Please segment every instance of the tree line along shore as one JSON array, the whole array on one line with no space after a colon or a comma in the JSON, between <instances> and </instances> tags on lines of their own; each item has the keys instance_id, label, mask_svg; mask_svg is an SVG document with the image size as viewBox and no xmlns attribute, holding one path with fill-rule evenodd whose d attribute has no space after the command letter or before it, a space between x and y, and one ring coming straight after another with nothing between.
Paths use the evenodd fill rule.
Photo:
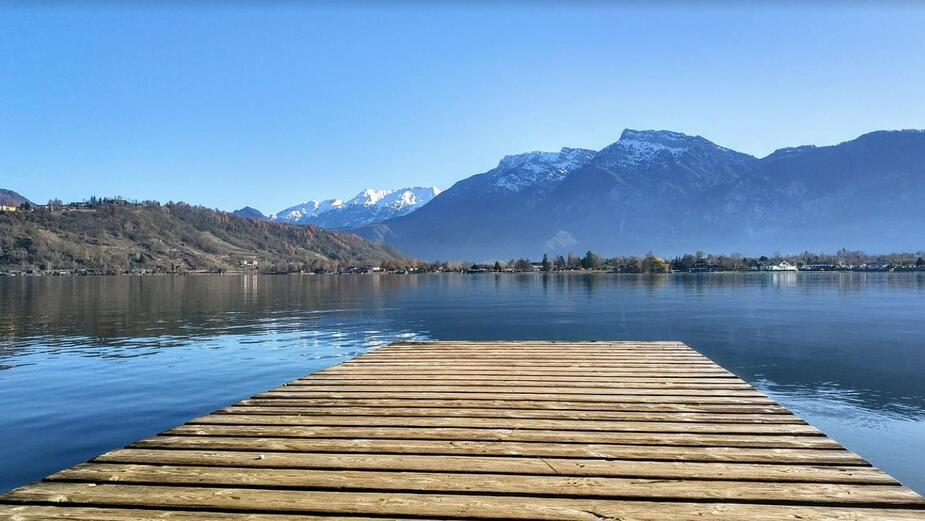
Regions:
<instances>
[{"instance_id":1,"label":"tree line along shore","mask_svg":"<svg viewBox=\"0 0 925 521\"><path fill-rule=\"evenodd\" d=\"M182 203L131 202L120 199L92 199L86 202L66 204L55 201L39 206L24 204L12 211L0 211L0 275L73 275L246 273L281 274L286 273L332 274L457 272L476 273L593 271L597 272L640 273L761 271L785 262L801 271L925 271L925 252L870 255L860 251L840 250L832 254L805 252L793 255L747 256L739 254L717 255L701 251L665 259L656 255L606 257L591 251L531 259L526 257L488 262L429 262L407 258L391 248L347 234L333 232L310 226L294 226L235 216L228 213Z\"/></svg>"}]
</instances>

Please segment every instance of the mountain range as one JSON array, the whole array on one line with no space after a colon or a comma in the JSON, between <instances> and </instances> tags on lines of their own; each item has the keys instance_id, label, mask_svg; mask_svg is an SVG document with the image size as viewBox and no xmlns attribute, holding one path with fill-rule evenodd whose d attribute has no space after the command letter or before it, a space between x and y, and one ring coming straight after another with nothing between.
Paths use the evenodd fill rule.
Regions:
<instances>
[{"instance_id":1,"label":"mountain range","mask_svg":"<svg viewBox=\"0 0 925 521\"><path fill-rule=\"evenodd\" d=\"M877 251L919 250L925 247L925 211L925 130L877 131L834 146L784 148L761 159L723 147L704 138L668 131L639 131L626 129L617 141L599 151L572 148L507 156L493 169L458 182L415 211L390 219L350 228L354 234L390 245L416 258L488 260L594 250L609 255L646 253L650 249L666 256L696 250L751 253L849 248Z\"/></svg>"},{"instance_id":2,"label":"mountain range","mask_svg":"<svg viewBox=\"0 0 925 521\"><path fill-rule=\"evenodd\" d=\"M593 250L604 255L639 255L651 250L665 257L698 250L753 255L810 250L860 249L873 252L918 251L925 249L925 130L875 131L833 146L803 146L781 149L761 158L725 148L702 137L661 130L626 130L614 143L602 149L563 148L557 152L531 152L503 157L495 168L457 182L447 190L417 187L394 190L364 190L349 200L309 201L267 216L248 206L233 213L243 218L286 224L310 225L352 233L421 259L488 261ZM17 205L27 199L12 191L1 190L1 203ZM379 252L370 248L371 258L399 255Z\"/></svg>"},{"instance_id":3,"label":"mountain range","mask_svg":"<svg viewBox=\"0 0 925 521\"><path fill-rule=\"evenodd\" d=\"M319 201L313 200L287 208L276 213L266 216L254 208L247 207L232 212L239 216L291 224L314 225L331 229L344 229L378 223L397 217L409 214L432 200L441 191L435 187L409 187L411 188L377 190L368 187L349 200L333 199Z\"/></svg>"}]
</instances>

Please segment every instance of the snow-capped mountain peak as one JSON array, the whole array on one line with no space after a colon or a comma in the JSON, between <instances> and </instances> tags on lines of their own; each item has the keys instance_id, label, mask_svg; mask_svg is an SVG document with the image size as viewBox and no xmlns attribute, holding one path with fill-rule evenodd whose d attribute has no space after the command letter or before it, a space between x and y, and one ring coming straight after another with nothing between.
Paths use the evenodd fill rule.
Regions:
<instances>
[{"instance_id":1,"label":"snow-capped mountain peak","mask_svg":"<svg viewBox=\"0 0 925 521\"><path fill-rule=\"evenodd\" d=\"M396 211L402 211L407 208L414 208L419 207L428 202L441 192L440 188L435 187L413 187L392 191L381 199L377 204L384 208L390 208Z\"/></svg>"},{"instance_id":2,"label":"snow-capped mountain peak","mask_svg":"<svg viewBox=\"0 0 925 521\"><path fill-rule=\"evenodd\" d=\"M505 156L490 174L498 188L515 192L530 187L553 184L559 181L572 171L588 163L594 155L595 151L576 148L562 148L559 153L537 151L514 155Z\"/></svg>"},{"instance_id":3,"label":"snow-capped mountain peak","mask_svg":"<svg viewBox=\"0 0 925 521\"><path fill-rule=\"evenodd\" d=\"M626 129L616 143L609 148L608 152L617 153L617 163L626 166L635 166L660 160L676 160L690 149L691 137L680 133L665 131L639 131Z\"/></svg>"},{"instance_id":4,"label":"snow-capped mountain peak","mask_svg":"<svg viewBox=\"0 0 925 521\"><path fill-rule=\"evenodd\" d=\"M311 224L331 228L346 228L379 222L410 213L427 203L441 191L436 187L411 187L395 190L366 188L349 200L333 199L321 201L311 200L305 203L288 208L270 216L270 220L299 224Z\"/></svg>"},{"instance_id":5,"label":"snow-capped mountain peak","mask_svg":"<svg viewBox=\"0 0 925 521\"><path fill-rule=\"evenodd\" d=\"M611 165L631 168L658 164L665 165L675 163L686 155L693 154L703 157L718 154L725 156L734 155L743 155L722 147L700 136L692 136L677 132L661 130L641 130L625 129L618 141L607 147L600 153L598 161Z\"/></svg>"},{"instance_id":6,"label":"snow-capped mountain peak","mask_svg":"<svg viewBox=\"0 0 925 521\"><path fill-rule=\"evenodd\" d=\"M368 207L375 206L387 196L394 192L394 190L378 190L370 188L366 188L346 203L349 205L360 205Z\"/></svg>"},{"instance_id":7,"label":"snow-capped mountain peak","mask_svg":"<svg viewBox=\"0 0 925 521\"><path fill-rule=\"evenodd\" d=\"M330 199L321 201L315 200L310 200L304 203L290 207L268 216L272 220L296 223L308 218L320 215L331 210L343 207L345 205L345 201L338 199Z\"/></svg>"}]
</instances>

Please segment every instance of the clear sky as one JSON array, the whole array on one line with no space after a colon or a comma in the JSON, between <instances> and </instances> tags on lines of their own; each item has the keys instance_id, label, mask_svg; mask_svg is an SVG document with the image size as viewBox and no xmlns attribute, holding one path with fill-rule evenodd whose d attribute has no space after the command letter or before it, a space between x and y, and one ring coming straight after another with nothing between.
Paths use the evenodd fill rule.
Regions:
<instances>
[{"instance_id":1,"label":"clear sky","mask_svg":"<svg viewBox=\"0 0 925 521\"><path fill-rule=\"evenodd\" d=\"M268 213L308 199L351 196L365 187L448 186L459 179L491 169L506 154L571 146L600 148L616 140L623 128L668 129L701 135L724 146L761 156L783 146L836 143L875 129L925 128L925 8L913 3L753 3L747 8L716 1L689 8L681 4L507 3L500 6L488 2L430 5L422 2L327 4L305 2L223 3L29 3L0 5L0 184L42 203L52 196L75 201L94 195L122 195L137 199L183 200L229 210L249 204Z\"/></svg>"}]
</instances>

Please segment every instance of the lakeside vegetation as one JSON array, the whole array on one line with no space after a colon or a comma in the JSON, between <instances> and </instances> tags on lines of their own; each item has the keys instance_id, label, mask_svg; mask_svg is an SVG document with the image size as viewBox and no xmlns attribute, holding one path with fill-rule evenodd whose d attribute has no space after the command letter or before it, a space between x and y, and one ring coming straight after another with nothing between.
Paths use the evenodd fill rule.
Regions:
<instances>
[{"instance_id":1,"label":"lakeside vegetation","mask_svg":"<svg viewBox=\"0 0 925 521\"><path fill-rule=\"evenodd\" d=\"M718 272L729 271L761 271L785 261L803 271L925 271L925 252L870 255L863 252L843 249L834 254L805 252L794 255L785 255L778 253L768 256L751 257L738 254L721 255L698 252L665 259L650 252L644 256L626 256L606 258L592 251L587 251L582 257L575 253L551 258L546 255L539 261L522 258L504 263L473 264L466 267L465 263L449 266L453 269L465 271L514 271L518 272L535 271L551 272L556 271L602 271L622 273Z\"/></svg>"}]
</instances>

